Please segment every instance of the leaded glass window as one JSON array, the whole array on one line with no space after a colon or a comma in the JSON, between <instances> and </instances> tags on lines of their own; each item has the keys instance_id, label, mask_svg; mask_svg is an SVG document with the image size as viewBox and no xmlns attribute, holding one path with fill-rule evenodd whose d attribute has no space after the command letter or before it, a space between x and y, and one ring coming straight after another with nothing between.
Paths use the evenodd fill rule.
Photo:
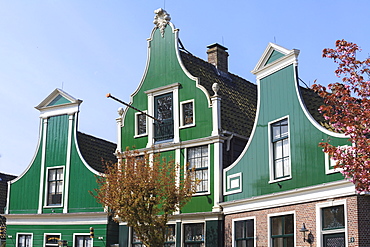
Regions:
<instances>
[{"instance_id":1,"label":"leaded glass window","mask_svg":"<svg viewBox=\"0 0 370 247\"><path fill-rule=\"evenodd\" d=\"M292 215L282 215L284 216L279 216L271 217L271 229L272 247L294 247L294 216Z\"/></svg>"},{"instance_id":2,"label":"leaded glass window","mask_svg":"<svg viewBox=\"0 0 370 247\"><path fill-rule=\"evenodd\" d=\"M194 169L195 174L195 178L199 181L200 181L196 189L197 192L204 192L208 191L208 145L203 145L205 146L201 146L192 148L188 148L187 161L189 165L189 169Z\"/></svg>"},{"instance_id":3,"label":"leaded glass window","mask_svg":"<svg viewBox=\"0 0 370 247\"><path fill-rule=\"evenodd\" d=\"M273 159L274 179L284 178L290 175L290 157L289 159L290 153L289 141L288 130L288 122L287 118L272 124L271 125L273 155Z\"/></svg>"},{"instance_id":4,"label":"leaded glass window","mask_svg":"<svg viewBox=\"0 0 370 247\"><path fill-rule=\"evenodd\" d=\"M63 182L63 168L57 168L53 169L49 169L48 172L48 195L47 204L48 206L61 205L62 203Z\"/></svg>"},{"instance_id":5,"label":"leaded glass window","mask_svg":"<svg viewBox=\"0 0 370 247\"><path fill-rule=\"evenodd\" d=\"M183 116L182 117L183 125L190 125L194 123L193 116L193 102L182 103L182 112Z\"/></svg>"},{"instance_id":6,"label":"leaded glass window","mask_svg":"<svg viewBox=\"0 0 370 247\"><path fill-rule=\"evenodd\" d=\"M161 96L156 96L154 100L155 102L155 116L159 121L155 121L154 126L155 126L154 137L155 141L162 141L166 140L173 139L174 135L173 112L173 97L172 93L167 93L169 94L159 95Z\"/></svg>"},{"instance_id":7,"label":"leaded glass window","mask_svg":"<svg viewBox=\"0 0 370 247\"><path fill-rule=\"evenodd\" d=\"M238 247L253 247L254 245L254 220L252 219L247 219L249 220L235 221L234 226L235 232L234 230L235 242L235 246Z\"/></svg>"},{"instance_id":8,"label":"leaded glass window","mask_svg":"<svg viewBox=\"0 0 370 247\"><path fill-rule=\"evenodd\" d=\"M184 227L184 246L187 247L201 247L205 246L204 243L204 224L202 223L198 223L194 224L185 224Z\"/></svg>"},{"instance_id":9,"label":"leaded glass window","mask_svg":"<svg viewBox=\"0 0 370 247\"><path fill-rule=\"evenodd\" d=\"M141 113L136 115L137 119L136 121L137 125L137 135L141 135L146 134L147 130L146 125L147 127L147 120L146 115Z\"/></svg>"}]
</instances>

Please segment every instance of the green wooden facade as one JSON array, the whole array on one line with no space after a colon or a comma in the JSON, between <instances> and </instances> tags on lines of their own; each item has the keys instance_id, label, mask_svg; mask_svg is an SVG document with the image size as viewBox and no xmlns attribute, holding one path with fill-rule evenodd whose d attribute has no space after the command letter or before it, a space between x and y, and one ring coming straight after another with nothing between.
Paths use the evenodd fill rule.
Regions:
<instances>
[{"instance_id":1,"label":"green wooden facade","mask_svg":"<svg viewBox=\"0 0 370 247\"><path fill-rule=\"evenodd\" d=\"M21 246L25 245L36 246L53 246L58 244L49 239L67 240L67 246L81 246L82 242L89 241L90 227L93 227L95 231L94 246L107 246L118 242L118 225L112 222L102 207L89 192L97 187L96 176L100 175L101 169L93 169L100 166L100 158L93 164L98 164L93 168L92 164L88 164L85 157L90 154L81 148L88 146L96 159L100 154L93 149L102 145L106 145L105 151L112 153L107 157L112 157L116 145L87 135L77 131L77 126L79 107L82 101L74 98L60 89L56 89L42 102L36 107L40 112L40 133L38 146L34 157L28 168L17 178L10 182L10 186L6 211L6 216L8 220L7 237L7 246ZM102 153L103 157L108 156Z\"/></svg>"}]
</instances>

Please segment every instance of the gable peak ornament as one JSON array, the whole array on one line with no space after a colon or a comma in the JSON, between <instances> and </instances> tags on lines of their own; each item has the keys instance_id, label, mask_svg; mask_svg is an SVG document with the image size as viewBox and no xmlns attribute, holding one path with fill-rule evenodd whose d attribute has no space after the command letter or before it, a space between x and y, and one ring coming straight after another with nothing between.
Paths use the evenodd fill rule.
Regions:
<instances>
[{"instance_id":1,"label":"gable peak ornament","mask_svg":"<svg viewBox=\"0 0 370 247\"><path fill-rule=\"evenodd\" d=\"M157 15L155 15L153 23L154 23L156 27L160 29L161 35L163 38L164 36L165 28L167 24L168 24L171 19L170 15L163 9L161 8L158 9L153 12Z\"/></svg>"}]
</instances>

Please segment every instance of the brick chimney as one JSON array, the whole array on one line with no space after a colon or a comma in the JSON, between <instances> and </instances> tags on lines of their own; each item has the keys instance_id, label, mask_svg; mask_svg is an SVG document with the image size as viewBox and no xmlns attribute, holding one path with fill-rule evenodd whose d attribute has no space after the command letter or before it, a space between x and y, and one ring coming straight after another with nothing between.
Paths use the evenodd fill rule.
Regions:
<instances>
[{"instance_id":1,"label":"brick chimney","mask_svg":"<svg viewBox=\"0 0 370 247\"><path fill-rule=\"evenodd\" d=\"M215 43L208 46L207 45L208 51L207 49L208 58L208 62L214 65L220 70L226 72L228 72L228 57L229 55L227 51L229 49L217 43Z\"/></svg>"}]
</instances>

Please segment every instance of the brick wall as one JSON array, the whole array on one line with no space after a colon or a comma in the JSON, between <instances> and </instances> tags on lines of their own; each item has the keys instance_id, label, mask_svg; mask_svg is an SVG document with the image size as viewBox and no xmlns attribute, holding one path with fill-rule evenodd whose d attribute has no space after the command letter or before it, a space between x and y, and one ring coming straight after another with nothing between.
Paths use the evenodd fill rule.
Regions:
<instances>
[{"instance_id":1,"label":"brick wall","mask_svg":"<svg viewBox=\"0 0 370 247\"><path fill-rule=\"evenodd\" d=\"M333 199L313 202L273 208L236 214L226 215L225 218L225 247L232 247L232 220L237 218L252 217L256 217L256 227L257 247L268 247L269 236L268 235L268 215L271 214L295 211L295 246L310 246L307 242L303 242L303 234L298 231L302 228L302 224L305 223L306 227L313 234L314 240L311 246L317 246L317 238L321 237L316 230L316 205L319 203L324 203L330 201L336 201L346 199L347 207L347 226L348 236L347 234L348 247L358 247L356 246L366 247L370 247L370 232L369 228L370 222L370 215L369 211L370 207L370 197L366 196L352 196L348 197L338 198ZM354 242L350 242L351 237Z\"/></svg>"}]
</instances>

